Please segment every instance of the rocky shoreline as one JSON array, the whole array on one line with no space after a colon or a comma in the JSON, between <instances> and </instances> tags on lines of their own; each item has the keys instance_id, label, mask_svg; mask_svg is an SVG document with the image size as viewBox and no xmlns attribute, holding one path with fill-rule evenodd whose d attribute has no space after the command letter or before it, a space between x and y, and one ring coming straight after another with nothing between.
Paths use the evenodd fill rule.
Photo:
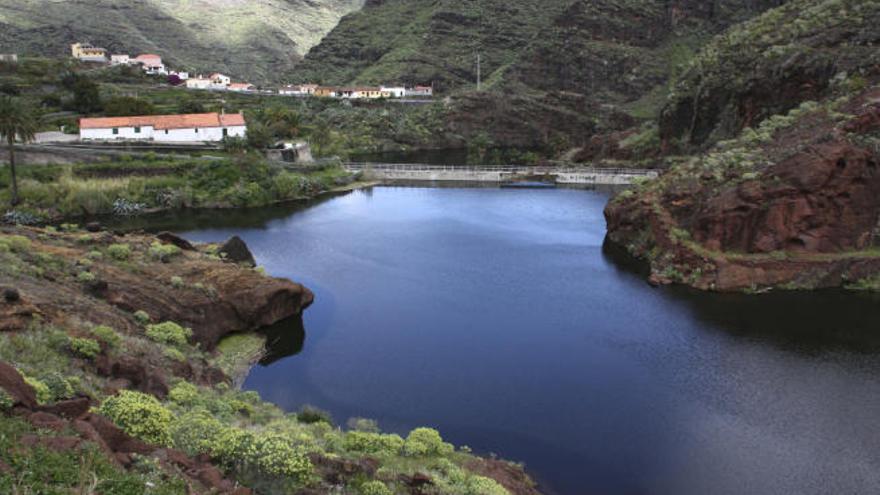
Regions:
<instances>
[{"instance_id":1,"label":"rocky shoreline","mask_svg":"<svg viewBox=\"0 0 880 495\"><path fill-rule=\"evenodd\" d=\"M200 413L194 404L211 404L210 410L241 404L234 423L247 424L267 415L276 423L287 421L295 432L290 441L312 434L322 448L295 447L289 454L311 474L306 478L278 477L269 464L261 467L277 486L288 486L292 493L318 493L371 480L421 494L426 487L443 487L445 471L431 471L435 461L410 459L405 462L424 467L390 476L380 469L385 462L396 465L397 452L381 455L349 438L397 444L399 436L374 433L346 432L328 425L315 429L311 418L287 415L274 406L233 388L238 380L223 370L248 368L256 357L252 350L231 356L233 367L221 366L223 350L217 345L229 335L246 336L285 319L296 318L313 302L313 293L300 284L268 276L256 269L246 245L237 237L222 245L194 245L172 234L147 235L50 228L0 227L0 253L3 263L0 279L4 297L0 302L0 419L23 420L32 429L16 440L27 449L43 449L68 454L95 447L118 469L132 473L141 458L154 459L166 475L184 480L189 493L247 494L268 492L252 474L253 468L232 467L221 452L187 449L185 441L161 442L137 434L140 423L153 424L147 415L140 418L134 428L121 417L108 417L104 411L109 400L137 392L140 401L156 400L155 407L179 411L181 421ZM491 488L487 493L536 495L538 490L519 465L455 452L443 442L436 448L456 464L442 469L464 473L451 479ZM58 346L47 359L62 369L44 376L41 362L32 361L15 346L47 346ZM56 394L47 384L60 374L67 390ZM0 456L0 472L14 472L16 468ZM258 422L240 434L263 427ZM259 457L253 462L259 467L267 460ZM180 432L197 427L183 424ZM172 421L170 432L179 431Z\"/></svg>"}]
</instances>

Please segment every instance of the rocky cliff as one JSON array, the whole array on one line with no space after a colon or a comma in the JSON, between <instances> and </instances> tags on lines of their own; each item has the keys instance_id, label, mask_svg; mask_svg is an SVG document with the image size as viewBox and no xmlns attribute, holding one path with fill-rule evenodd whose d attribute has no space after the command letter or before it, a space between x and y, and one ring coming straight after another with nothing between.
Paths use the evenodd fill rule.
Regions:
<instances>
[{"instance_id":1,"label":"rocky cliff","mask_svg":"<svg viewBox=\"0 0 880 495\"><path fill-rule=\"evenodd\" d=\"M770 116L788 111L805 101L822 99L832 91L837 78L857 74L880 63L880 54L876 47L880 39L880 9L875 1L848 0L834 1L794 0L751 21L740 24L717 37L702 50L682 76L677 79L660 116L660 135L668 149L682 143L685 147L700 146L736 136L743 128L755 126Z\"/></svg>"},{"instance_id":2,"label":"rocky cliff","mask_svg":"<svg viewBox=\"0 0 880 495\"><path fill-rule=\"evenodd\" d=\"M794 289L830 287L877 288L880 280L880 85L880 74L876 71L866 75L864 90L838 89L845 94L819 103L807 102L784 116L771 117L755 129L748 129L737 139L721 143L706 154L672 168L658 181L619 195L606 208L610 240L650 262L654 283L685 283L704 289L727 290L758 290L775 286Z\"/></svg>"}]
</instances>

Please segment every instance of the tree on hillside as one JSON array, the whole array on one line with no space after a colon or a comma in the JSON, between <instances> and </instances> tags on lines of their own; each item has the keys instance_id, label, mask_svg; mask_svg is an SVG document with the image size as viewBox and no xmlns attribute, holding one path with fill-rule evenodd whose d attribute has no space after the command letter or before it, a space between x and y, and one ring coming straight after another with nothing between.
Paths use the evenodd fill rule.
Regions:
<instances>
[{"instance_id":1,"label":"tree on hillside","mask_svg":"<svg viewBox=\"0 0 880 495\"><path fill-rule=\"evenodd\" d=\"M21 101L10 96L0 96L0 134L6 141L8 148L12 190L11 199L11 206L15 206L20 202L17 182L15 160L15 147L16 138L24 142L29 142L34 140L37 129L37 122L31 110L24 105Z\"/></svg>"},{"instance_id":2,"label":"tree on hillside","mask_svg":"<svg viewBox=\"0 0 880 495\"><path fill-rule=\"evenodd\" d=\"M127 116L150 115L155 112L155 107L147 100L126 96L120 96L109 99L104 106L104 111L107 116L115 117L120 116Z\"/></svg>"},{"instance_id":3,"label":"tree on hillside","mask_svg":"<svg viewBox=\"0 0 880 495\"><path fill-rule=\"evenodd\" d=\"M86 76L70 72L61 79L62 86L73 93L73 98L68 105L68 109L76 111L80 113L92 113L100 111L103 105L101 100L99 88L97 84Z\"/></svg>"}]
</instances>

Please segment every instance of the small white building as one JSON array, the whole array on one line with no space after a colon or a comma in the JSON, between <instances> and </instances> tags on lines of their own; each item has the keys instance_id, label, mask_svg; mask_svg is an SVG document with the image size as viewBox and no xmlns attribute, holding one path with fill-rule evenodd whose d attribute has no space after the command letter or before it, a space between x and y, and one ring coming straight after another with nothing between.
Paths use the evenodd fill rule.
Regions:
<instances>
[{"instance_id":1,"label":"small white building","mask_svg":"<svg viewBox=\"0 0 880 495\"><path fill-rule=\"evenodd\" d=\"M182 71L171 71L170 70L169 75L177 76L181 81L185 81L189 80L190 77L188 72Z\"/></svg>"},{"instance_id":2,"label":"small white building","mask_svg":"<svg viewBox=\"0 0 880 495\"><path fill-rule=\"evenodd\" d=\"M231 83L225 88L229 91L246 93L244 92L252 92L256 90L256 87L248 83Z\"/></svg>"},{"instance_id":3,"label":"small white building","mask_svg":"<svg viewBox=\"0 0 880 495\"><path fill-rule=\"evenodd\" d=\"M409 97L433 97L433 87L429 86L414 86L416 87L407 89L405 95Z\"/></svg>"},{"instance_id":4,"label":"small white building","mask_svg":"<svg viewBox=\"0 0 880 495\"><path fill-rule=\"evenodd\" d=\"M208 77L213 81L216 86L220 86L225 87L230 85L232 81L230 77L225 75L221 73L213 73Z\"/></svg>"},{"instance_id":5,"label":"small white building","mask_svg":"<svg viewBox=\"0 0 880 495\"><path fill-rule=\"evenodd\" d=\"M229 114L205 113L199 114L97 118L80 118L80 140L85 141L111 141L122 140L168 142L183 143L218 142L227 137L246 137L247 128L243 114Z\"/></svg>"},{"instance_id":6,"label":"small white building","mask_svg":"<svg viewBox=\"0 0 880 495\"><path fill-rule=\"evenodd\" d=\"M132 62L130 56L127 54L112 54L110 60L111 66L126 65L130 65Z\"/></svg>"},{"instance_id":7,"label":"small white building","mask_svg":"<svg viewBox=\"0 0 880 495\"><path fill-rule=\"evenodd\" d=\"M16 54L0 54L0 62L5 63L16 64L18 61L18 55Z\"/></svg>"},{"instance_id":8,"label":"small white building","mask_svg":"<svg viewBox=\"0 0 880 495\"><path fill-rule=\"evenodd\" d=\"M381 91L389 93L391 98L403 98L406 94L406 87L395 87L381 86Z\"/></svg>"},{"instance_id":9,"label":"small white building","mask_svg":"<svg viewBox=\"0 0 880 495\"><path fill-rule=\"evenodd\" d=\"M192 77L186 80L186 89L214 89L214 81L207 79L203 77L199 76L200 77Z\"/></svg>"},{"instance_id":10,"label":"small white building","mask_svg":"<svg viewBox=\"0 0 880 495\"><path fill-rule=\"evenodd\" d=\"M142 65L143 68L146 73L152 75L167 75L167 71L162 59L159 55L151 54L143 54L138 56L134 59L134 63Z\"/></svg>"},{"instance_id":11,"label":"small white building","mask_svg":"<svg viewBox=\"0 0 880 495\"><path fill-rule=\"evenodd\" d=\"M302 85L288 85L281 88L278 90L279 95L288 96L313 96L318 88L319 86L316 84L306 84Z\"/></svg>"}]
</instances>

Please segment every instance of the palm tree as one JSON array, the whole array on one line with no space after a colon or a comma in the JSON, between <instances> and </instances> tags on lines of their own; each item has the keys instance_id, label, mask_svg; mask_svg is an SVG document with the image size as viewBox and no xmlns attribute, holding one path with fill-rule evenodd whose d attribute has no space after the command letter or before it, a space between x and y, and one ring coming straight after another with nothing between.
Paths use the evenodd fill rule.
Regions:
<instances>
[{"instance_id":1,"label":"palm tree","mask_svg":"<svg viewBox=\"0 0 880 495\"><path fill-rule=\"evenodd\" d=\"M37 129L37 123L31 111L21 101L9 96L0 96L0 137L4 137L8 146L12 188L11 203L13 207L19 204L19 198L15 162L15 148L16 136L23 142L29 142L34 140Z\"/></svg>"}]
</instances>

